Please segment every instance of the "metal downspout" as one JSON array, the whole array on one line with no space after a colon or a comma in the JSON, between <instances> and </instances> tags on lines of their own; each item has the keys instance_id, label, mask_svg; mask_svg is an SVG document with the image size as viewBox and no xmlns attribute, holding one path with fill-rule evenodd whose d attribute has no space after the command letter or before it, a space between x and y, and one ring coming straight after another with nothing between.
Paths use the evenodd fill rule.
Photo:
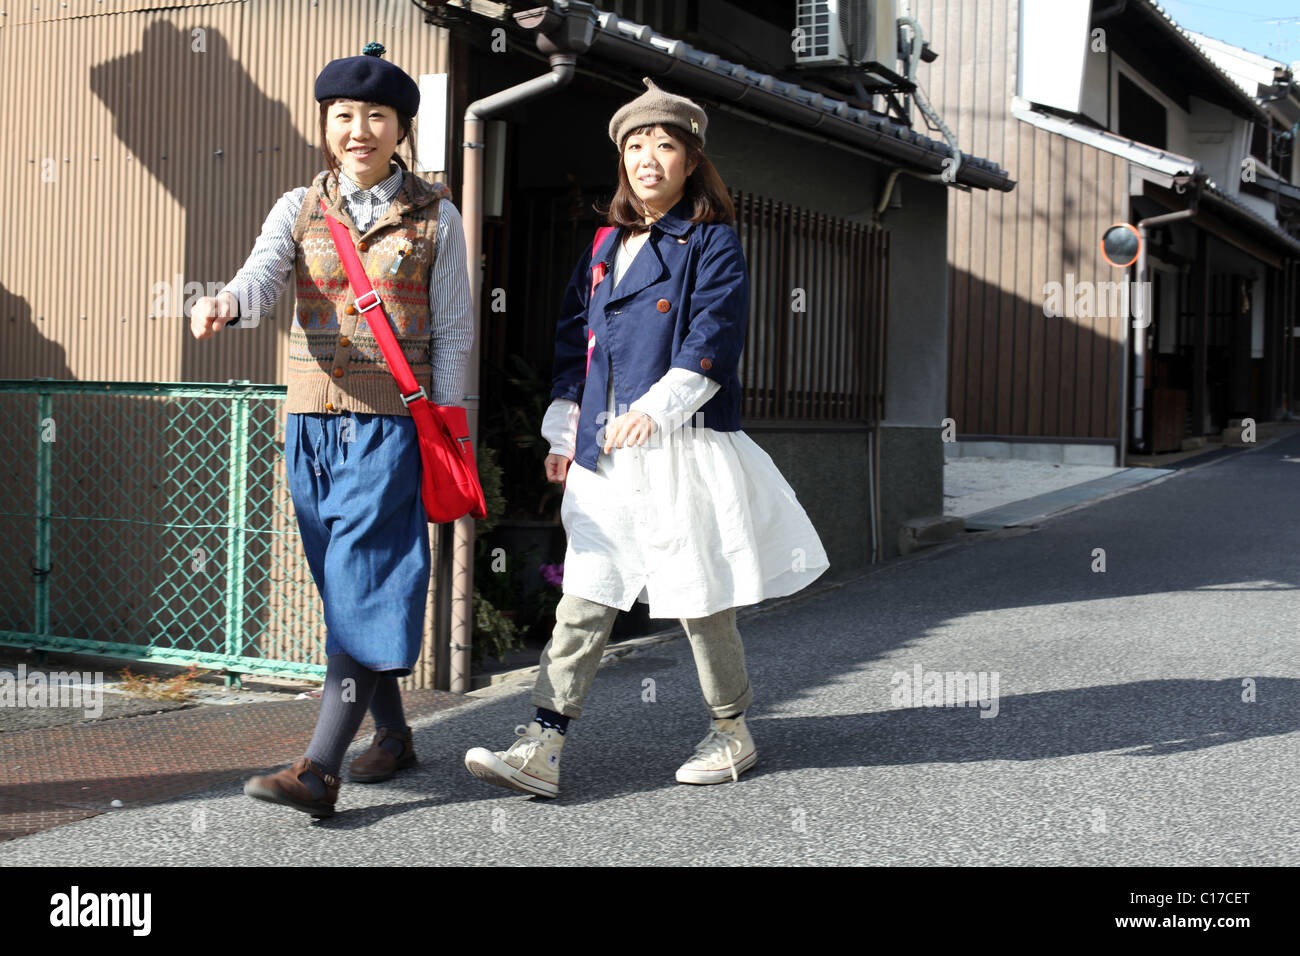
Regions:
<instances>
[{"instance_id":1,"label":"metal downspout","mask_svg":"<svg viewBox=\"0 0 1300 956\"><path fill-rule=\"evenodd\" d=\"M474 338L465 378L464 397L471 441L477 443L481 320L480 307L483 270L482 255L483 183L482 178L485 119L501 110L559 89L571 81L577 58L571 54L552 54L551 72L474 102L466 110L463 129L464 169L462 189L462 212L474 323ZM473 628L473 571L475 522L467 516L456 521L453 557L450 688L451 692L464 693L470 689L471 655Z\"/></svg>"},{"instance_id":2,"label":"metal downspout","mask_svg":"<svg viewBox=\"0 0 1300 956\"><path fill-rule=\"evenodd\" d=\"M1149 301L1146 284L1148 228L1171 222L1193 218L1198 212L1199 186L1192 195L1187 209L1140 220L1137 224L1140 240L1137 268L1137 293L1141 300L1141 315L1145 321L1133 350L1135 359L1134 380L1135 411L1142 411L1144 407L1143 393L1145 376L1141 363L1145 354L1145 330L1152 322L1153 301ZM1126 467L1128 432L1128 367L1131 333L1131 316L1125 316L1123 337L1123 358L1120 397L1120 440L1117 458L1117 467ZM1135 437L1143 438L1141 420L1135 422Z\"/></svg>"},{"instance_id":3,"label":"metal downspout","mask_svg":"<svg viewBox=\"0 0 1300 956\"><path fill-rule=\"evenodd\" d=\"M574 75L578 52L584 51L590 43L591 27L579 17L562 17L549 10L515 14L521 26L540 29L535 42L548 57L552 71L473 102L466 109L463 128L464 172L462 186L462 211L475 336L465 377L464 398L471 441L477 442L481 318L483 186L483 131L485 118L522 102L556 91L569 83ZM470 689L473 624L473 571L475 528L474 519L464 517L455 522L452 567L450 645L450 691L462 694Z\"/></svg>"}]
</instances>

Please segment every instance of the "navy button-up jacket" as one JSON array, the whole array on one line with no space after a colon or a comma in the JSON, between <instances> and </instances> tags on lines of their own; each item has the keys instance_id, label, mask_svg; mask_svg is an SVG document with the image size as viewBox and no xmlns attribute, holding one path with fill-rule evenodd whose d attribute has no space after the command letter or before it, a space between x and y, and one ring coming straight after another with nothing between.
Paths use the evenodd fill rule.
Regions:
<instances>
[{"instance_id":1,"label":"navy button-up jacket","mask_svg":"<svg viewBox=\"0 0 1300 956\"><path fill-rule=\"evenodd\" d=\"M612 375L616 412L623 413L671 368L687 369L709 377L722 387L701 409L703 427L724 431L740 430L741 386L737 371L747 329L749 289L748 274L740 241L733 227L722 223L696 224L689 222L690 205L684 200L650 227L650 235L615 289L612 260L623 230L611 231L593 257L590 246L580 260L565 293L557 326L552 397L577 401L581 406L574 462L595 471L607 416L607 389ZM605 262L606 278L591 292L592 263ZM588 325L596 336L588 376L586 372Z\"/></svg>"}]
</instances>

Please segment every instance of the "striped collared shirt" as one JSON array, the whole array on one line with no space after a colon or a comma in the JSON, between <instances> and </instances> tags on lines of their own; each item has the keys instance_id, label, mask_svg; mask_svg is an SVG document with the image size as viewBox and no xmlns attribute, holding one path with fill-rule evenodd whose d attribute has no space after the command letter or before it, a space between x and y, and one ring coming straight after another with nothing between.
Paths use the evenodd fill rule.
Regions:
<instances>
[{"instance_id":1,"label":"striped collared shirt","mask_svg":"<svg viewBox=\"0 0 1300 956\"><path fill-rule=\"evenodd\" d=\"M449 199L440 203L434 259L431 269L429 291L432 349L432 401L441 405L463 405L464 370L473 342L474 329L461 215ZM245 303L267 303L259 312L270 312L291 281L297 252L292 231L309 187L299 187L283 194L266 218L260 235L243 267L223 289L235 295L241 303L240 315L259 313L258 309L245 310ZM385 180L365 190L340 171L339 186L345 208L359 231L364 234L385 212L402 185L402 169L390 164L395 171Z\"/></svg>"},{"instance_id":2,"label":"striped collared shirt","mask_svg":"<svg viewBox=\"0 0 1300 956\"><path fill-rule=\"evenodd\" d=\"M364 189L349 178L345 171L339 170L339 188L347 209L359 232L364 234L381 215L398 192L402 181L402 170L390 164L394 171L388 178L368 189Z\"/></svg>"}]
</instances>

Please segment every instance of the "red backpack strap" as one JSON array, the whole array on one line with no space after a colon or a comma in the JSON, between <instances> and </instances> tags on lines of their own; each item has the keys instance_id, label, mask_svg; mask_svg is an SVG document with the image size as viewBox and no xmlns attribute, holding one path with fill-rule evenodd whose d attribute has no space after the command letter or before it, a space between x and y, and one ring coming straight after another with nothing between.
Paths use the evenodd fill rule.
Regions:
<instances>
[{"instance_id":1,"label":"red backpack strap","mask_svg":"<svg viewBox=\"0 0 1300 956\"><path fill-rule=\"evenodd\" d=\"M606 271L604 261L597 261L596 256L599 248L609 234L615 230L615 226L603 226L598 229L593 240L591 256L591 269L592 273L591 288L592 293L605 277Z\"/></svg>"},{"instance_id":2,"label":"red backpack strap","mask_svg":"<svg viewBox=\"0 0 1300 956\"><path fill-rule=\"evenodd\" d=\"M593 240L591 257L592 261L591 270L592 274L591 283L591 293L594 297L595 288L604 280L606 274L605 261L595 261L598 250L608 235L615 230L615 226L603 226L598 229ZM590 364L595 341L594 333L588 324L587 374L589 374Z\"/></svg>"}]
</instances>

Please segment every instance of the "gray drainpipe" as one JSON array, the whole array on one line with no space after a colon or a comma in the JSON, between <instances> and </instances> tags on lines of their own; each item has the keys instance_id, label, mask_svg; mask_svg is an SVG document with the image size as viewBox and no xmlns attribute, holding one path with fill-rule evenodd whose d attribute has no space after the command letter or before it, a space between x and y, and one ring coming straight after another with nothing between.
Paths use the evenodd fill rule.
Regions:
<instances>
[{"instance_id":1,"label":"gray drainpipe","mask_svg":"<svg viewBox=\"0 0 1300 956\"><path fill-rule=\"evenodd\" d=\"M1140 220L1137 224L1140 240L1137 268L1137 291L1142 303L1142 315L1146 323L1138 332L1138 339L1133 349L1135 359L1134 380L1135 412L1144 411L1144 373L1142 362L1145 352L1145 329L1152 323L1153 298L1149 302L1146 294L1147 252L1148 228L1195 217L1198 210L1200 184L1198 180L1187 209ZM1117 458L1117 467L1126 467L1128 432L1128 369L1131 335L1131 317L1125 316L1124 323L1120 402L1120 441ZM1135 424L1135 438L1143 438L1141 419L1137 418Z\"/></svg>"},{"instance_id":2,"label":"gray drainpipe","mask_svg":"<svg viewBox=\"0 0 1300 956\"><path fill-rule=\"evenodd\" d=\"M951 188L967 192L972 188L964 184L960 184L940 173L921 173L905 167L896 166L891 169L882 189L880 199L874 208L872 218L873 224L880 225L891 198L898 176L902 174L921 181L943 184Z\"/></svg>"},{"instance_id":3,"label":"gray drainpipe","mask_svg":"<svg viewBox=\"0 0 1300 956\"><path fill-rule=\"evenodd\" d=\"M873 412L873 426L868 435L867 468L867 496L871 513L871 563L878 563L881 559L881 537L880 533L881 509L879 486L881 481L880 470L880 448L882 421L877 407ZM880 199L873 211L873 225L879 226L889 202L898 176L906 171L901 167L894 167L890 171L882 190ZM885 370L882 355L875 355L872 359L877 365L877 382L883 390ZM889 315L881 316L881 321L887 325Z\"/></svg>"},{"instance_id":4,"label":"gray drainpipe","mask_svg":"<svg viewBox=\"0 0 1300 956\"><path fill-rule=\"evenodd\" d=\"M881 474L880 449L883 417L878 410L873 414L874 424L868 435L867 495L872 511L872 564L881 561L882 547L879 532L882 520L881 494L880 489L883 482ZM880 227L899 175L906 174L924 181L941 183L955 188L970 189L948 181L942 174L923 174L901 167L894 167L890 171L881 192L881 198L873 210L872 223ZM883 344L887 330L888 314L881 318L886 327L882 332L882 343L874 360L877 364L877 380L884 389L886 371Z\"/></svg>"},{"instance_id":5,"label":"gray drainpipe","mask_svg":"<svg viewBox=\"0 0 1300 956\"><path fill-rule=\"evenodd\" d=\"M552 71L471 103L465 111L463 132L464 170L462 189L462 213L474 324L474 341L465 378L464 397L471 440L477 442L479 373L481 321L479 308L482 280L482 207L483 129L485 119L508 108L567 86L574 75L578 54L589 48L596 21L580 13L559 14L547 7L515 13L515 21L526 29L537 31L536 42L539 50L548 56ZM462 694L470 689L473 624L473 568L475 525L467 516L455 522L452 568L450 645L450 691Z\"/></svg>"}]
</instances>

